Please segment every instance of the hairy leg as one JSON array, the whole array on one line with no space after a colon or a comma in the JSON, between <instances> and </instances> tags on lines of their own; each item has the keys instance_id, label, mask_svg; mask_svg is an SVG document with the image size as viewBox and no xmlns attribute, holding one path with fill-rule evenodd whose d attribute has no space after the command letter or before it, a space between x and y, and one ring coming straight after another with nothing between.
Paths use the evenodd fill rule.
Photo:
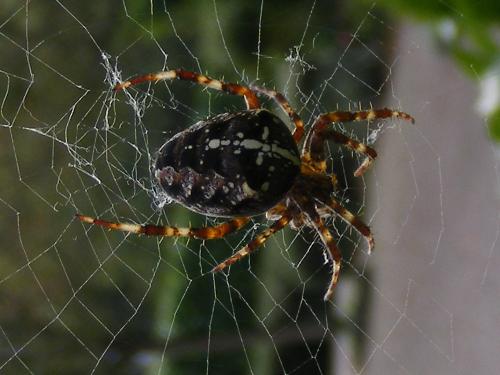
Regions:
<instances>
[{"instance_id":1,"label":"hairy leg","mask_svg":"<svg viewBox=\"0 0 500 375\"><path fill-rule=\"evenodd\" d=\"M361 219L348 210L335 199L331 198L329 202L320 202L335 212L346 222L353 227L365 238L368 243L368 253L370 254L374 247L374 239L369 226L364 223Z\"/></svg>"},{"instance_id":2,"label":"hairy leg","mask_svg":"<svg viewBox=\"0 0 500 375\"><path fill-rule=\"evenodd\" d=\"M85 223L92 224L104 227L108 229L152 236L179 237L191 237L201 239L212 239L221 238L230 233L239 229L248 223L251 218L245 217L236 218L230 221L217 225L198 228L186 228L169 226L149 225L143 225L131 223L112 222L78 214L76 214L76 218Z\"/></svg>"},{"instance_id":3,"label":"hairy leg","mask_svg":"<svg viewBox=\"0 0 500 375\"><path fill-rule=\"evenodd\" d=\"M319 116L314 123L305 141L302 153L302 159L311 163L318 171L322 171L326 168L325 157L325 141L330 140L347 147L354 151L366 156L360 167L354 172L355 177L361 176L370 166L377 155L375 150L366 145L348 137L341 133L327 127L330 123L347 122L391 118L399 118L410 121L414 124L414 119L406 113L384 108L385 109L354 112L347 112L339 111L326 113Z\"/></svg>"},{"instance_id":4,"label":"hairy leg","mask_svg":"<svg viewBox=\"0 0 500 375\"><path fill-rule=\"evenodd\" d=\"M269 237L283 228L289 223L290 219L288 216L282 216L280 219L273 223L270 227L266 229L258 235L254 239L233 255L215 267L213 268L212 272L218 272L235 263L250 254L263 244Z\"/></svg>"},{"instance_id":5,"label":"hairy leg","mask_svg":"<svg viewBox=\"0 0 500 375\"><path fill-rule=\"evenodd\" d=\"M340 250L339 250L333 237L329 230L327 229L319 215L315 215L311 223L319 235L322 241L328 250L328 254L332 263L332 274L330 283L326 292L324 296L324 300L327 301L332 299L336 285L338 281L339 276L341 267L341 261L342 259Z\"/></svg>"},{"instance_id":6,"label":"hairy leg","mask_svg":"<svg viewBox=\"0 0 500 375\"><path fill-rule=\"evenodd\" d=\"M229 94L243 96L245 100L248 109L253 109L260 108L260 103L254 92L249 88L242 85L231 83L226 83L222 81L211 78L201 74L180 69L158 72L135 77L114 86L114 90L117 91L145 82L156 82L166 80L172 80L177 78L181 80L188 80L207 87L225 92Z\"/></svg>"}]
</instances>

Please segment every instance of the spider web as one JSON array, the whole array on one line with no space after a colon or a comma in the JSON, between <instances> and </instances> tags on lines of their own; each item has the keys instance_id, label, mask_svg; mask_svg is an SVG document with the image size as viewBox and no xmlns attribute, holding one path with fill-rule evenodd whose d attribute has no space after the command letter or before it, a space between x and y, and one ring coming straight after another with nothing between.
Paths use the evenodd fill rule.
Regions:
<instances>
[{"instance_id":1,"label":"spider web","mask_svg":"<svg viewBox=\"0 0 500 375\"><path fill-rule=\"evenodd\" d=\"M0 25L2 56L0 63L0 141L1 151L0 216L2 220L0 275L0 373L163 373L338 374L495 373L500 342L493 328L498 325L499 262L498 165L494 147L485 139L485 120L477 117L472 109L474 87L437 52L426 29L410 24L395 25L377 4L351 5L324 1L243 3L217 0L196 3L122 2L32 1L4 1ZM256 83L282 91L307 124L326 111L388 106L406 111L418 119L415 126L394 121L337 125L344 133L375 146L380 157L364 178L351 177L360 159L347 150L331 145L331 166L339 179L338 199L372 226L376 241L375 253L368 258L366 243L351 229L333 217L328 223L344 254L343 269L333 302L321 301L331 272L317 237L308 229L298 232L287 228L270 239L264 248L220 274L212 275L210 269L245 244L270 223L257 217L244 230L217 241L138 237L82 224L73 217L78 212L111 220L184 226L210 225L218 221L195 215L168 201L154 181L151 169L157 148L174 133L210 115L242 108L242 100L183 82L140 86L115 95L110 88L117 82L132 75L179 67L199 72L231 82ZM266 106L280 113L273 103L266 102Z\"/></svg>"}]
</instances>

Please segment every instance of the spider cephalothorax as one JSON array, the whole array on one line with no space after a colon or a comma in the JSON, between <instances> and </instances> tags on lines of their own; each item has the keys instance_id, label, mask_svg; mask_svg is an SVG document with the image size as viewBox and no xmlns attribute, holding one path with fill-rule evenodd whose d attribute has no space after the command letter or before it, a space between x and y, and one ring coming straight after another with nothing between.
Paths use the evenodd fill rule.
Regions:
<instances>
[{"instance_id":1,"label":"spider cephalothorax","mask_svg":"<svg viewBox=\"0 0 500 375\"><path fill-rule=\"evenodd\" d=\"M213 272L220 271L248 255L261 245L273 234L289 224L295 230L307 225L316 230L325 246L333 264L332 278L324 298L331 299L338 278L341 262L341 254L329 229L325 226L323 218L334 215L339 216L367 239L369 253L373 247L374 241L369 227L339 203L334 197L336 181L335 174L327 174L326 163L325 142L329 140L343 145L365 156L361 165L353 174L358 177L367 170L376 156L375 150L334 130L330 125L334 123L394 117L414 121L407 113L386 109L351 112L331 112L320 115L307 133L300 154L298 147L304 135L304 124L283 95L267 88L255 86L247 87L217 80L192 72L179 69L140 76L116 85L114 90L121 90L141 82L177 79L187 80L235 95L243 96L248 107L244 111L220 114L199 122L172 137L160 148L155 165L155 175L167 196L191 210L205 215L232 218L227 222L214 226L199 228L189 228L110 222L82 215L76 215L81 221L128 232L151 235L193 237L203 239L220 238L244 226L253 216L265 213L267 218L275 221L240 250L214 268ZM287 114L296 127L292 134L281 119L270 112L261 108L257 93L274 99Z\"/></svg>"}]
</instances>

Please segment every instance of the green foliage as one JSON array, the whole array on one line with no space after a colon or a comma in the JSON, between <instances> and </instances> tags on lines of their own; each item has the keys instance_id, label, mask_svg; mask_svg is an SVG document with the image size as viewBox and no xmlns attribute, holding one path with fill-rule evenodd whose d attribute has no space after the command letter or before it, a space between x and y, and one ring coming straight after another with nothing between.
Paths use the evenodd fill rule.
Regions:
<instances>
[{"instance_id":1,"label":"green foliage","mask_svg":"<svg viewBox=\"0 0 500 375\"><path fill-rule=\"evenodd\" d=\"M498 108L488 117L490 136L495 140L500 143L500 107L496 107Z\"/></svg>"}]
</instances>

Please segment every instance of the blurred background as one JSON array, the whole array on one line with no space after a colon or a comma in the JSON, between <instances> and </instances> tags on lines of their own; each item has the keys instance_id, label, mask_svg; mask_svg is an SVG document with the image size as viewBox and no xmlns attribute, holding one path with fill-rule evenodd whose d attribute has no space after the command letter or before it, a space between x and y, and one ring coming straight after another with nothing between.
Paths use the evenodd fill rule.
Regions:
<instances>
[{"instance_id":1,"label":"blurred background","mask_svg":"<svg viewBox=\"0 0 500 375\"><path fill-rule=\"evenodd\" d=\"M0 242L0 373L123 374L492 374L500 367L500 300L499 198L500 80L500 5L492 1L256 1L36 1L4 0L0 6ZM245 244L269 223L258 216L243 231L215 241L139 237L83 224L73 218L77 212L112 220L187 226L211 225L215 222L169 202L154 181L151 168L157 150L171 135L208 116L243 108L242 100L184 82L147 84L116 94L111 89L116 82L134 75L179 67L233 82L264 85L284 93L308 125L323 111L388 107L403 110L416 117L416 125L393 121L335 125L339 130L374 147L380 156L363 179L351 176L361 159L347 150L331 145L329 167L339 178L338 200L372 226L376 242L375 253L368 257L366 242L333 216L328 223L343 253L343 268L334 301L325 304L322 298L332 271L317 237L307 228L300 232L287 228L255 253L223 274L211 275L210 269ZM266 107L280 113L273 102L263 101Z\"/></svg>"}]
</instances>

